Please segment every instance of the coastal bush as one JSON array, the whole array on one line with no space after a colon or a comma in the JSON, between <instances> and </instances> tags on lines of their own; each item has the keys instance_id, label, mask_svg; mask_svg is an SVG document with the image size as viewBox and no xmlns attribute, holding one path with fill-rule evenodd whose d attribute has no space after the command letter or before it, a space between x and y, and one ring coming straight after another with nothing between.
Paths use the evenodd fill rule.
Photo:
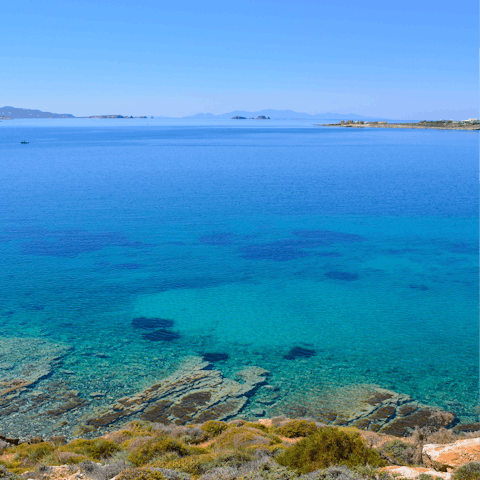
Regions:
<instances>
[{"instance_id":1,"label":"coastal bush","mask_svg":"<svg viewBox=\"0 0 480 480\"><path fill-rule=\"evenodd\" d=\"M197 426L187 426L171 425L167 425L160 423L152 423L152 430L154 433L159 432L172 437L179 439L184 443L189 444L194 444L199 443L208 439L209 434Z\"/></svg>"},{"instance_id":2,"label":"coastal bush","mask_svg":"<svg viewBox=\"0 0 480 480\"><path fill-rule=\"evenodd\" d=\"M103 465L90 461L84 461L79 464L78 467L91 478L98 480L109 480L116 476L120 473L129 467L123 462L116 462Z\"/></svg>"},{"instance_id":3,"label":"coastal bush","mask_svg":"<svg viewBox=\"0 0 480 480\"><path fill-rule=\"evenodd\" d=\"M221 453L218 455L213 455L211 460L205 463L205 468L209 470L213 468L228 467L239 467L249 462L250 462L256 458L254 454L241 451L231 451L229 452Z\"/></svg>"},{"instance_id":4,"label":"coastal bush","mask_svg":"<svg viewBox=\"0 0 480 480\"><path fill-rule=\"evenodd\" d=\"M206 434L200 427L194 426L195 427L191 427L187 428L186 432L180 437L183 442L186 443L192 443L194 444L199 443L207 439L208 434Z\"/></svg>"},{"instance_id":5,"label":"coastal bush","mask_svg":"<svg viewBox=\"0 0 480 480\"><path fill-rule=\"evenodd\" d=\"M386 455L387 459L390 457L400 464L405 465L413 465L415 456L415 448L410 444L401 441L401 440L396 439L386 443L382 448L381 451Z\"/></svg>"},{"instance_id":6,"label":"coastal bush","mask_svg":"<svg viewBox=\"0 0 480 480\"><path fill-rule=\"evenodd\" d=\"M169 462L163 465L165 468L179 470L192 475L198 476L210 471L223 468L234 469L238 468L255 460L256 459L255 455L242 451L227 451L229 452L211 453L186 457Z\"/></svg>"},{"instance_id":7,"label":"coastal bush","mask_svg":"<svg viewBox=\"0 0 480 480\"><path fill-rule=\"evenodd\" d=\"M133 432L129 430L121 430L110 433L107 438L112 441L116 444L119 445L130 439L134 436Z\"/></svg>"},{"instance_id":8,"label":"coastal bush","mask_svg":"<svg viewBox=\"0 0 480 480\"><path fill-rule=\"evenodd\" d=\"M56 457L57 457L60 464L74 465L79 463L85 460L87 460L87 457L83 455L72 452L56 452Z\"/></svg>"},{"instance_id":9,"label":"coastal bush","mask_svg":"<svg viewBox=\"0 0 480 480\"><path fill-rule=\"evenodd\" d=\"M160 472L164 476L166 480L190 480L191 478L192 477L188 474L171 469L161 468L156 468L153 470Z\"/></svg>"},{"instance_id":10,"label":"coastal bush","mask_svg":"<svg viewBox=\"0 0 480 480\"><path fill-rule=\"evenodd\" d=\"M44 442L40 443L31 445L27 444L22 444L15 448L15 460L20 461L22 466L32 466L42 461L44 457L54 452L54 448L52 444Z\"/></svg>"},{"instance_id":11,"label":"coastal bush","mask_svg":"<svg viewBox=\"0 0 480 480\"><path fill-rule=\"evenodd\" d=\"M297 473L272 461L269 459L260 459L244 465L238 469L238 479L247 480L295 480L300 478Z\"/></svg>"},{"instance_id":12,"label":"coastal bush","mask_svg":"<svg viewBox=\"0 0 480 480\"><path fill-rule=\"evenodd\" d=\"M289 420L288 419L286 416L282 415L283 416L272 417L271 420L272 424L274 427L278 427L282 425Z\"/></svg>"},{"instance_id":13,"label":"coastal bush","mask_svg":"<svg viewBox=\"0 0 480 480\"><path fill-rule=\"evenodd\" d=\"M298 420L292 420L285 423L281 426L277 428L277 434L284 437L289 438L307 437L309 435L315 433L318 429L314 421Z\"/></svg>"},{"instance_id":14,"label":"coastal bush","mask_svg":"<svg viewBox=\"0 0 480 480\"><path fill-rule=\"evenodd\" d=\"M287 449L281 454L276 459L279 464L296 470L300 473L309 473L319 469L326 468L335 465L345 465L351 467L361 465L382 466L384 463L377 451L367 447L358 433L352 432L346 432L333 427L326 427L307 437Z\"/></svg>"},{"instance_id":15,"label":"coastal bush","mask_svg":"<svg viewBox=\"0 0 480 480\"><path fill-rule=\"evenodd\" d=\"M75 440L64 446L60 447L59 451L65 451L80 454L96 460L104 459L111 456L116 452L120 450L120 447L112 441L101 438L91 440L81 439Z\"/></svg>"},{"instance_id":16,"label":"coastal bush","mask_svg":"<svg viewBox=\"0 0 480 480\"><path fill-rule=\"evenodd\" d=\"M263 432L269 432L269 428L266 426L262 424L253 422L247 422L240 426L242 426L252 428L254 428L262 431Z\"/></svg>"},{"instance_id":17,"label":"coastal bush","mask_svg":"<svg viewBox=\"0 0 480 480\"><path fill-rule=\"evenodd\" d=\"M247 447L254 445L269 445L280 442L280 439L275 439L273 435L266 434L256 429L245 427L237 427L239 428L230 429L222 433L216 440L213 447L217 450L235 450L241 448L245 449Z\"/></svg>"},{"instance_id":18,"label":"coastal bush","mask_svg":"<svg viewBox=\"0 0 480 480\"><path fill-rule=\"evenodd\" d=\"M137 468L131 468L126 470L125 470L119 474L116 478L116 480L165 480L165 478L161 472L154 470L143 469Z\"/></svg>"},{"instance_id":19,"label":"coastal bush","mask_svg":"<svg viewBox=\"0 0 480 480\"><path fill-rule=\"evenodd\" d=\"M453 431L445 428L438 429L439 430L428 435L425 441L430 444L446 444L453 443L458 440L458 438Z\"/></svg>"},{"instance_id":20,"label":"coastal bush","mask_svg":"<svg viewBox=\"0 0 480 480\"><path fill-rule=\"evenodd\" d=\"M471 462L462 466L456 470L452 477L452 480L480 480L480 463L475 462Z\"/></svg>"},{"instance_id":21,"label":"coastal bush","mask_svg":"<svg viewBox=\"0 0 480 480\"><path fill-rule=\"evenodd\" d=\"M132 452L136 450L146 444L152 441L153 436L138 436L126 441L121 444L121 447L126 449L128 452Z\"/></svg>"},{"instance_id":22,"label":"coastal bush","mask_svg":"<svg viewBox=\"0 0 480 480\"><path fill-rule=\"evenodd\" d=\"M153 425L152 423L147 421L136 420L131 422L127 425L128 429L134 432L145 432L150 433L153 429Z\"/></svg>"},{"instance_id":23,"label":"coastal bush","mask_svg":"<svg viewBox=\"0 0 480 480\"><path fill-rule=\"evenodd\" d=\"M20 478L19 476L13 473L8 471L6 467L4 465L0 464L0 479L3 480L19 480Z\"/></svg>"},{"instance_id":24,"label":"coastal bush","mask_svg":"<svg viewBox=\"0 0 480 480\"><path fill-rule=\"evenodd\" d=\"M350 469L344 465L338 466L333 466L321 471L310 474L312 478L316 480L360 480L361 477L355 472Z\"/></svg>"},{"instance_id":25,"label":"coastal bush","mask_svg":"<svg viewBox=\"0 0 480 480\"><path fill-rule=\"evenodd\" d=\"M200 480L234 480L239 478L238 469L231 467L219 467L207 471L207 472L200 477Z\"/></svg>"},{"instance_id":26,"label":"coastal bush","mask_svg":"<svg viewBox=\"0 0 480 480\"><path fill-rule=\"evenodd\" d=\"M235 427L243 426L246 422L247 424L246 420L242 419L236 419L228 422L228 425L231 426L237 426Z\"/></svg>"},{"instance_id":27,"label":"coastal bush","mask_svg":"<svg viewBox=\"0 0 480 480\"><path fill-rule=\"evenodd\" d=\"M227 423L219 421L209 421L205 423L200 427L200 428L211 437L216 437L229 428L229 426Z\"/></svg>"},{"instance_id":28,"label":"coastal bush","mask_svg":"<svg viewBox=\"0 0 480 480\"><path fill-rule=\"evenodd\" d=\"M147 464L155 458L167 453L173 453L181 457L185 456L189 454L187 447L178 441L168 437L162 437L158 438L153 438L148 441L132 452L128 455L128 459L136 468Z\"/></svg>"},{"instance_id":29,"label":"coastal bush","mask_svg":"<svg viewBox=\"0 0 480 480\"><path fill-rule=\"evenodd\" d=\"M214 455L210 454L205 454L203 455L199 455L189 456L181 458L171 461L167 462L163 462L160 464L154 464L154 466L161 466L162 468L178 470L189 474L198 476L201 475L207 471L209 466L214 459Z\"/></svg>"}]
</instances>

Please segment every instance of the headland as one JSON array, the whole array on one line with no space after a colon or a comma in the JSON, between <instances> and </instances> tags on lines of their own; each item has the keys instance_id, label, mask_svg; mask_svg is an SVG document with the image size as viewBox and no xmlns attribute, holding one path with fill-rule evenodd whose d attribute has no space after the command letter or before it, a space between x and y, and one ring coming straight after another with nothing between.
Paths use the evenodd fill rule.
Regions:
<instances>
[{"instance_id":1,"label":"headland","mask_svg":"<svg viewBox=\"0 0 480 480\"><path fill-rule=\"evenodd\" d=\"M452 120L424 121L409 123L389 123L386 121L364 121L360 120L356 121L350 120L332 124L321 124L318 126L357 128L390 128L413 129L429 129L452 130L480 130L480 120L476 119L470 119L459 121Z\"/></svg>"}]
</instances>

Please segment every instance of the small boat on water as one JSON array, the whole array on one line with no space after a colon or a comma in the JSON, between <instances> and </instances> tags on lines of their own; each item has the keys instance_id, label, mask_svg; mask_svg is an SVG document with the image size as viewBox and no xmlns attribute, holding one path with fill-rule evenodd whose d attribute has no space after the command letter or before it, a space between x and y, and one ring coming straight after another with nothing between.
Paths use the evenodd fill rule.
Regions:
<instances>
[{"instance_id":1,"label":"small boat on water","mask_svg":"<svg viewBox=\"0 0 480 480\"><path fill-rule=\"evenodd\" d=\"M27 141L22 141L21 144L29 144L29 142Z\"/></svg>"}]
</instances>

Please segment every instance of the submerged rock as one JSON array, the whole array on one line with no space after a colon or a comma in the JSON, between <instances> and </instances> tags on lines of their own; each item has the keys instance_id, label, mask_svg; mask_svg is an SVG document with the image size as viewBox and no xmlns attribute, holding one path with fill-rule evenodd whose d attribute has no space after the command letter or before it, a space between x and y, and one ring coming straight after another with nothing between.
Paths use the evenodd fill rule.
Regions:
<instances>
[{"instance_id":1,"label":"submerged rock","mask_svg":"<svg viewBox=\"0 0 480 480\"><path fill-rule=\"evenodd\" d=\"M224 353L205 353L201 355L205 361L214 363L216 362L225 361L229 359L230 358L228 354Z\"/></svg>"},{"instance_id":2,"label":"submerged rock","mask_svg":"<svg viewBox=\"0 0 480 480\"><path fill-rule=\"evenodd\" d=\"M452 427L456 421L455 414L424 405L417 402L410 396L379 388L367 389L363 397L359 394L355 402L355 407L352 411L337 415L333 421L333 425L354 426L361 429L399 437L406 436L412 433L415 427ZM329 413L335 412L334 406Z\"/></svg>"},{"instance_id":3,"label":"submerged rock","mask_svg":"<svg viewBox=\"0 0 480 480\"><path fill-rule=\"evenodd\" d=\"M209 369L209 363L201 361L199 357L192 357L178 372L132 397L124 397L106 409L98 411L97 415L87 419L86 424L91 427L98 428L125 423L136 418L152 421L181 424L193 421L202 422L209 420L220 420L234 416L244 407L256 387L263 383L269 372L258 367L249 367L236 374L244 381L241 383L224 377L220 371Z\"/></svg>"},{"instance_id":4,"label":"submerged rock","mask_svg":"<svg viewBox=\"0 0 480 480\"><path fill-rule=\"evenodd\" d=\"M1 414L1 406L28 387L51 374L53 366L68 350L68 348L41 339L29 338L0 338L0 351L3 357L10 361L0 364L0 416Z\"/></svg>"},{"instance_id":5,"label":"submerged rock","mask_svg":"<svg viewBox=\"0 0 480 480\"><path fill-rule=\"evenodd\" d=\"M297 346L291 349L288 354L284 355L283 358L287 360L293 360L299 358L309 358L316 355L316 351L315 350Z\"/></svg>"},{"instance_id":6,"label":"submerged rock","mask_svg":"<svg viewBox=\"0 0 480 480\"><path fill-rule=\"evenodd\" d=\"M138 329L142 329L151 330L159 328L170 328L174 326L174 321L170 319L161 318L155 317L150 318L148 317L138 317L133 319L131 323L134 328Z\"/></svg>"}]
</instances>

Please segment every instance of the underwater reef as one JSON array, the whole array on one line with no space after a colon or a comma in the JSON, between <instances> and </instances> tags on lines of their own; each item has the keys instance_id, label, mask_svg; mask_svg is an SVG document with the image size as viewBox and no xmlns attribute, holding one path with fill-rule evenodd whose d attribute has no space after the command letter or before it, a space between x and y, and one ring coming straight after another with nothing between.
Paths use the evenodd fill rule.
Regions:
<instances>
[{"instance_id":1,"label":"underwater reef","mask_svg":"<svg viewBox=\"0 0 480 480\"><path fill-rule=\"evenodd\" d=\"M100 391L83 392L73 389L69 382L70 372L62 368L62 359L68 350L46 340L11 338L7 340L0 339L0 347L9 361L0 363L0 431L6 437L19 439L56 432L70 439L80 436L92 437L108 433L136 420L182 425L201 423L211 420L229 420L240 418L255 420L266 415L266 408L275 403L276 410L291 417L311 417L326 425L352 427L394 436L409 436L415 428L452 428L459 423L455 414L430 406L424 405L409 396L372 385L358 386L354 389L336 390L334 398L319 396L311 400L312 404L287 405L286 410L281 411L281 389L269 381L270 372L258 366L248 366L227 376L219 367L229 356L221 352L205 352L200 356L187 357L170 375L160 380L148 382L141 391L132 391L126 397L120 388L117 393ZM142 318L138 318L135 325L145 334L163 336L172 333L165 318L147 322ZM310 348L295 346L283 358L291 363L316 356L316 351ZM102 361L106 355L95 353Z\"/></svg>"}]
</instances>

